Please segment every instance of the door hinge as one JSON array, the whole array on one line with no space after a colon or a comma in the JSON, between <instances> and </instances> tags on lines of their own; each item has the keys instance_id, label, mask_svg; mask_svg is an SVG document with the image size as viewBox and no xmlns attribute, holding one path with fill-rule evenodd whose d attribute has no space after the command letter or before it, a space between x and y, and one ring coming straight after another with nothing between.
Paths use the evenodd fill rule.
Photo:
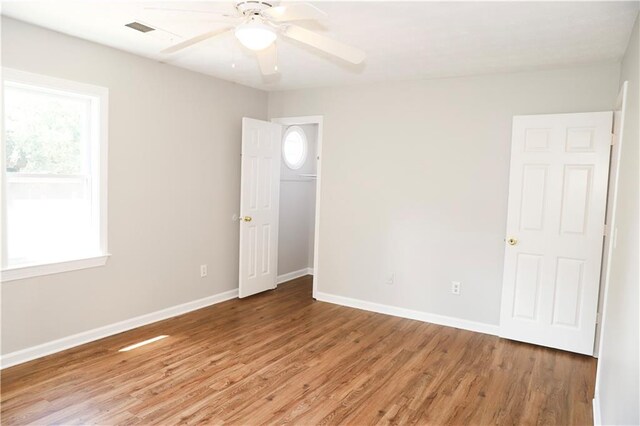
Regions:
<instances>
[{"instance_id":1,"label":"door hinge","mask_svg":"<svg viewBox=\"0 0 640 426\"><path fill-rule=\"evenodd\" d=\"M607 224L604 225L603 236L608 236L609 232L609 225Z\"/></svg>"},{"instance_id":2,"label":"door hinge","mask_svg":"<svg viewBox=\"0 0 640 426\"><path fill-rule=\"evenodd\" d=\"M596 324L600 324L601 318L601 314L598 312L597 311L596 318Z\"/></svg>"},{"instance_id":3,"label":"door hinge","mask_svg":"<svg viewBox=\"0 0 640 426\"><path fill-rule=\"evenodd\" d=\"M616 141L615 136L616 136L615 133L611 133L611 146L615 145L615 139Z\"/></svg>"}]
</instances>

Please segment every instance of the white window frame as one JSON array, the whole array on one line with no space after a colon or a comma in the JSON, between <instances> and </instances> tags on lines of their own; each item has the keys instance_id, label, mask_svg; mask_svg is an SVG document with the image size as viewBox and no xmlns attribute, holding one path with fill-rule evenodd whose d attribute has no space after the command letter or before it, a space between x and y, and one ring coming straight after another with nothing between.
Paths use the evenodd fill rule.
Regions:
<instances>
[{"instance_id":1,"label":"white window frame","mask_svg":"<svg viewBox=\"0 0 640 426\"><path fill-rule=\"evenodd\" d=\"M283 160L285 164L289 169L294 170L298 170L303 167L307 159L308 153L308 142L306 134L302 128L298 126L290 126L285 132L282 141L282 154ZM297 133L301 136L303 143L303 151L302 156L300 161L294 164L290 163L285 154L284 146L287 140L288 135L292 133Z\"/></svg>"},{"instance_id":2,"label":"white window frame","mask_svg":"<svg viewBox=\"0 0 640 426\"><path fill-rule=\"evenodd\" d=\"M74 93L80 96L90 98L92 105L93 122L97 124L96 134L93 134L92 165L98 169L91 174L98 178L92 180L92 202L98 216L99 254L91 257L78 258L55 262L20 265L8 267L6 232L2 232L1 251L2 269L0 275L0 281L4 282L88 268L105 265L110 255L108 251L107 207L108 127L108 88L102 87L3 67L0 82L0 93L3 93L6 82L26 85L44 89L53 92ZM2 193L0 214L1 218L2 230L6 229L6 184L7 180L5 160L4 103L0 104L0 120L2 120L2 137L0 149L0 164L2 176Z\"/></svg>"}]
</instances>

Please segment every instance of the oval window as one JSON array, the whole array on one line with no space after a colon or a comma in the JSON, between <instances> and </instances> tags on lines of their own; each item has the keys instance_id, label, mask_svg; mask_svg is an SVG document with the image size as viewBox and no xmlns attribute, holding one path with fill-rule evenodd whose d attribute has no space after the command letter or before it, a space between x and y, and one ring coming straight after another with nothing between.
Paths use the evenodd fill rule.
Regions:
<instances>
[{"instance_id":1,"label":"oval window","mask_svg":"<svg viewBox=\"0 0 640 426\"><path fill-rule=\"evenodd\" d=\"M283 139L282 154L286 165L291 169L299 169L305 163L307 155L307 141L305 133L300 127L292 126L287 129Z\"/></svg>"}]
</instances>

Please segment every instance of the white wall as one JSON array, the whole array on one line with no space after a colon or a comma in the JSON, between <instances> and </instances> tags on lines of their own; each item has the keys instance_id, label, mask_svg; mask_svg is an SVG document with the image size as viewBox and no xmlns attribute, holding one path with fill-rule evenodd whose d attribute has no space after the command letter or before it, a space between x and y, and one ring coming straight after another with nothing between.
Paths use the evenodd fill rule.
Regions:
<instances>
[{"instance_id":1,"label":"white wall","mask_svg":"<svg viewBox=\"0 0 640 426\"><path fill-rule=\"evenodd\" d=\"M598 377L596 401L600 409L602 425L640 424L640 385L639 328L640 324L639 307L639 292L640 280L638 263L639 259L639 181L640 177L639 160L640 155L639 104L640 91L639 70L639 23L637 19L621 68L620 85L627 80L629 85L623 134L623 139L620 145L621 157L619 168L619 181L615 225L617 236L611 264L609 285L606 298L605 315L603 319L602 344L598 365Z\"/></svg>"},{"instance_id":2,"label":"white wall","mask_svg":"<svg viewBox=\"0 0 640 426\"><path fill-rule=\"evenodd\" d=\"M2 66L104 86L110 89L109 128L109 251L113 254L105 267L2 283L2 354L7 353L161 309L237 288L238 226L230 220L239 205L241 118L245 116L265 119L267 104L266 93L152 61L97 44L71 37L2 17ZM209 276L200 279L199 264L208 264Z\"/></svg>"},{"instance_id":3,"label":"white wall","mask_svg":"<svg viewBox=\"0 0 640 426\"><path fill-rule=\"evenodd\" d=\"M501 292L507 200L511 123L512 116L522 114L580 112L610 110L615 102L619 76L619 64L605 64L559 70L368 85L355 87L300 90L271 93L269 99L269 117L324 115L319 261L319 292L332 294L490 324L498 324ZM451 280L462 281L462 295L456 296L450 293ZM392 272L396 274L395 286L384 283Z\"/></svg>"},{"instance_id":4,"label":"white wall","mask_svg":"<svg viewBox=\"0 0 640 426\"><path fill-rule=\"evenodd\" d=\"M300 169L292 170L282 161L281 168L279 238L278 255L278 276L313 267L313 258L315 218L315 193L316 181L308 178L300 179L299 174L316 174L317 130L317 125L299 125L306 134L308 145L308 153L306 161Z\"/></svg>"},{"instance_id":5,"label":"white wall","mask_svg":"<svg viewBox=\"0 0 640 426\"><path fill-rule=\"evenodd\" d=\"M511 116L521 114L609 110L614 103L619 77L619 65L605 64L561 70L284 92L269 94L269 117L324 115L323 201L321 213L320 291L490 324L498 324L507 193ZM2 284L2 354L225 291L237 287L238 229L231 219L239 204L240 117L267 118L267 94L2 17L2 62L4 66L109 87L110 93L109 190L109 244L112 257L104 267ZM454 297L449 291L449 280L463 281L462 294ZM209 277L200 279L198 265L209 264ZM384 283L391 272L397 273L395 286Z\"/></svg>"}]
</instances>

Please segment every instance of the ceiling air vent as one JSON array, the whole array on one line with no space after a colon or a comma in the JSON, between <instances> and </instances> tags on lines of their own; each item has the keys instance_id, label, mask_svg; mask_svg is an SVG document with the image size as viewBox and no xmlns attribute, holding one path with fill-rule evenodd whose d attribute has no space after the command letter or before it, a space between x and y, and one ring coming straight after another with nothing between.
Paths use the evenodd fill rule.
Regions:
<instances>
[{"instance_id":1,"label":"ceiling air vent","mask_svg":"<svg viewBox=\"0 0 640 426\"><path fill-rule=\"evenodd\" d=\"M133 22L131 23L125 25L125 26L141 32L145 33L156 30L153 28L138 22Z\"/></svg>"}]
</instances>

